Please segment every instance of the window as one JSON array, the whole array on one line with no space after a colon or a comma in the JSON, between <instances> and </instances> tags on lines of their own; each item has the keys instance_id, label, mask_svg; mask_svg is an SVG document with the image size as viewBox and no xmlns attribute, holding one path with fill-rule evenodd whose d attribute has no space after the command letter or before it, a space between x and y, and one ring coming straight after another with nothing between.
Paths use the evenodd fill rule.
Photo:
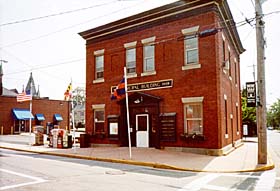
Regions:
<instances>
[{"instance_id":1,"label":"window","mask_svg":"<svg viewBox=\"0 0 280 191\"><path fill-rule=\"evenodd\" d=\"M151 75L155 75L156 74L155 67L155 46L154 44L156 37L154 36L149 38L143 39L142 38L141 42L143 45L143 73L141 73L141 76Z\"/></svg>"},{"instance_id":2,"label":"window","mask_svg":"<svg viewBox=\"0 0 280 191\"><path fill-rule=\"evenodd\" d=\"M190 134L198 134L202 135L203 133L203 105L202 100L203 102L203 97L195 97L191 98L182 98L182 102L184 103L184 119L185 133Z\"/></svg>"},{"instance_id":3,"label":"window","mask_svg":"<svg viewBox=\"0 0 280 191\"><path fill-rule=\"evenodd\" d=\"M231 54L229 49L228 54L228 64L229 76L231 77L232 76L231 71L232 73L231 68Z\"/></svg>"},{"instance_id":4,"label":"window","mask_svg":"<svg viewBox=\"0 0 280 191\"><path fill-rule=\"evenodd\" d=\"M93 125L94 123L93 132L94 134L103 133L104 133L105 129L104 131L105 115L105 104L98 104L96 105L92 105L93 113Z\"/></svg>"},{"instance_id":5,"label":"window","mask_svg":"<svg viewBox=\"0 0 280 191\"><path fill-rule=\"evenodd\" d=\"M225 47L225 41L223 38L222 45L222 58L223 60L221 61L225 62L226 60L225 54L226 56Z\"/></svg>"},{"instance_id":6,"label":"window","mask_svg":"<svg viewBox=\"0 0 280 191\"><path fill-rule=\"evenodd\" d=\"M227 98L225 94L224 96L225 100L224 98L225 113L224 117L225 123L225 135L226 133L225 137L228 138L228 121L227 117L228 113L227 102Z\"/></svg>"},{"instance_id":7,"label":"window","mask_svg":"<svg viewBox=\"0 0 280 191\"><path fill-rule=\"evenodd\" d=\"M237 133L239 133L239 114L238 109L239 111L238 103L236 103L236 119L237 129Z\"/></svg>"},{"instance_id":8,"label":"window","mask_svg":"<svg viewBox=\"0 0 280 191\"><path fill-rule=\"evenodd\" d=\"M136 48L129 48L131 49L126 49L126 60L127 74L131 74L136 73Z\"/></svg>"},{"instance_id":9,"label":"window","mask_svg":"<svg viewBox=\"0 0 280 191\"><path fill-rule=\"evenodd\" d=\"M104 125L105 117L104 110L100 109L96 110L94 110L94 133L103 132L104 132Z\"/></svg>"},{"instance_id":10,"label":"window","mask_svg":"<svg viewBox=\"0 0 280 191\"><path fill-rule=\"evenodd\" d=\"M192 36L187 36L184 41L185 47L185 65L190 64L198 64L198 37L195 35L190 35Z\"/></svg>"},{"instance_id":11,"label":"window","mask_svg":"<svg viewBox=\"0 0 280 191\"><path fill-rule=\"evenodd\" d=\"M182 67L182 70L187 70L192 69L201 68L201 66L199 63L199 41L197 33L198 33L199 27L200 26L195 26L190 28L184 29L181 31L184 36L184 63Z\"/></svg>"},{"instance_id":12,"label":"window","mask_svg":"<svg viewBox=\"0 0 280 191\"><path fill-rule=\"evenodd\" d=\"M95 56L95 79L103 79L104 77L104 55L99 55Z\"/></svg>"},{"instance_id":13,"label":"window","mask_svg":"<svg viewBox=\"0 0 280 191\"><path fill-rule=\"evenodd\" d=\"M146 44L146 46L145 44L143 48L144 50L144 58L143 63L144 61L143 66L144 67L143 70L145 72L150 72L155 70L154 55L154 45L152 44Z\"/></svg>"},{"instance_id":14,"label":"window","mask_svg":"<svg viewBox=\"0 0 280 191\"><path fill-rule=\"evenodd\" d=\"M237 62L236 57L234 60L234 64L235 72L234 70L235 79L235 83L237 86L238 80L238 75Z\"/></svg>"}]
</instances>

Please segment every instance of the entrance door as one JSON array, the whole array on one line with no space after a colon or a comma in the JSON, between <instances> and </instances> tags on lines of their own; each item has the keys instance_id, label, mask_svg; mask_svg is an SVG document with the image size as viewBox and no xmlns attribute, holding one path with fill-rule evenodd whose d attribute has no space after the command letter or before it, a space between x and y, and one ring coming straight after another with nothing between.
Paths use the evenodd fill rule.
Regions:
<instances>
[{"instance_id":1,"label":"entrance door","mask_svg":"<svg viewBox=\"0 0 280 191\"><path fill-rule=\"evenodd\" d=\"M136 115L136 147L149 147L149 115L147 114L140 114Z\"/></svg>"}]
</instances>

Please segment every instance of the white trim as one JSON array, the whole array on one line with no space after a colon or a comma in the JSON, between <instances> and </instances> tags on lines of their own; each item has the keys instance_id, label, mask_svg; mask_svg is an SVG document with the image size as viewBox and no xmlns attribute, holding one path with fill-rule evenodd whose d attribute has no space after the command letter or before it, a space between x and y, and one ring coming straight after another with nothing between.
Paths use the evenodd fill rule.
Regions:
<instances>
[{"instance_id":1,"label":"white trim","mask_svg":"<svg viewBox=\"0 0 280 191\"><path fill-rule=\"evenodd\" d=\"M224 100L227 100L227 96L228 95L224 94Z\"/></svg>"},{"instance_id":2,"label":"white trim","mask_svg":"<svg viewBox=\"0 0 280 191\"><path fill-rule=\"evenodd\" d=\"M228 44L228 50L230 53L231 49L230 46ZM230 59L230 58L229 57L229 59Z\"/></svg>"},{"instance_id":3,"label":"white trim","mask_svg":"<svg viewBox=\"0 0 280 191\"><path fill-rule=\"evenodd\" d=\"M156 37L154 35L153 37L145 38L147 39L142 39L141 42L143 44L153 43L155 41Z\"/></svg>"},{"instance_id":4,"label":"white trim","mask_svg":"<svg viewBox=\"0 0 280 191\"><path fill-rule=\"evenodd\" d=\"M239 105L237 101L236 103L236 107L240 106Z\"/></svg>"},{"instance_id":5,"label":"white trim","mask_svg":"<svg viewBox=\"0 0 280 191\"><path fill-rule=\"evenodd\" d=\"M195 69L201 68L201 64L188 64L183 66L182 65L182 70L186 70Z\"/></svg>"},{"instance_id":6,"label":"white trim","mask_svg":"<svg viewBox=\"0 0 280 191\"><path fill-rule=\"evenodd\" d=\"M181 98L182 103L190 103L203 102L204 97L190 97L186 98Z\"/></svg>"},{"instance_id":7,"label":"white trim","mask_svg":"<svg viewBox=\"0 0 280 191\"><path fill-rule=\"evenodd\" d=\"M135 41L133 42L125 43L124 46L124 48L132 48L136 47L137 41Z\"/></svg>"},{"instance_id":8,"label":"white trim","mask_svg":"<svg viewBox=\"0 0 280 191\"><path fill-rule=\"evenodd\" d=\"M230 119L233 119L233 114L230 114Z\"/></svg>"},{"instance_id":9,"label":"white trim","mask_svg":"<svg viewBox=\"0 0 280 191\"><path fill-rule=\"evenodd\" d=\"M105 50L106 49L100 49L102 50L98 50L94 51L94 55L96 56L104 54Z\"/></svg>"},{"instance_id":10,"label":"white trim","mask_svg":"<svg viewBox=\"0 0 280 191\"><path fill-rule=\"evenodd\" d=\"M222 32L222 37L223 41L225 41L225 37L223 33Z\"/></svg>"},{"instance_id":11,"label":"white trim","mask_svg":"<svg viewBox=\"0 0 280 191\"><path fill-rule=\"evenodd\" d=\"M105 109L105 104L93 104L92 107L92 109L96 110L97 109Z\"/></svg>"},{"instance_id":12,"label":"white trim","mask_svg":"<svg viewBox=\"0 0 280 191\"><path fill-rule=\"evenodd\" d=\"M183 35L188 35L193 34L197 32L198 32L199 28L199 26L193 26L195 27L185 28L187 29L182 29L181 31Z\"/></svg>"},{"instance_id":13,"label":"white trim","mask_svg":"<svg viewBox=\"0 0 280 191\"><path fill-rule=\"evenodd\" d=\"M156 75L156 71L149 71L141 73L141 76L145 76Z\"/></svg>"},{"instance_id":14,"label":"white trim","mask_svg":"<svg viewBox=\"0 0 280 191\"><path fill-rule=\"evenodd\" d=\"M137 77L137 73L128 73L127 76L127 78L133 78Z\"/></svg>"},{"instance_id":15,"label":"white trim","mask_svg":"<svg viewBox=\"0 0 280 191\"><path fill-rule=\"evenodd\" d=\"M225 139L228 139L229 137L229 135L227 134L225 134Z\"/></svg>"},{"instance_id":16,"label":"white trim","mask_svg":"<svg viewBox=\"0 0 280 191\"><path fill-rule=\"evenodd\" d=\"M105 82L104 77L103 79L99 79L93 80L93 84L100 83L101 83Z\"/></svg>"}]
</instances>

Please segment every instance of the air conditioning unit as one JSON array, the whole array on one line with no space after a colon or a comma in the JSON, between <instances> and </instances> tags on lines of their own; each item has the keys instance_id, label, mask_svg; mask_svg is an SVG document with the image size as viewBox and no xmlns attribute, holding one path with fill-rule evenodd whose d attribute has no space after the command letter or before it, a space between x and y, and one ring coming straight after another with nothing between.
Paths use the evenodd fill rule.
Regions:
<instances>
[{"instance_id":1,"label":"air conditioning unit","mask_svg":"<svg viewBox=\"0 0 280 191\"><path fill-rule=\"evenodd\" d=\"M227 60L223 62L223 66L225 70L226 69L229 70L230 66L229 60Z\"/></svg>"}]
</instances>

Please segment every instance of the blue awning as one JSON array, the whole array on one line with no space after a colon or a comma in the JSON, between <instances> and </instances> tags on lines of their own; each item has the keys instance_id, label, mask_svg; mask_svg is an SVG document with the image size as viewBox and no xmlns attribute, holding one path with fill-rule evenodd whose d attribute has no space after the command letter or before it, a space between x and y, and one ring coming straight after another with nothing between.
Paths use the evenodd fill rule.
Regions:
<instances>
[{"instance_id":1,"label":"blue awning","mask_svg":"<svg viewBox=\"0 0 280 191\"><path fill-rule=\"evenodd\" d=\"M44 121L45 119L44 115L42 114L35 114L36 117L38 121Z\"/></svg>"},{"instance_id":2,"label":"blue awning","mask_svg":"<svg viewBox=\"0 0 280 191\"><path fill-rule=\"evenodd\" d=\"M30 111L31 110L25 109L12 109L14 119L21 120L29 120L31 118L33 121L34 117Z\"/></svg>"},{"instance_id":3,"label":"blue awning","mask_svg":"<svg viewBox=\"0 0 280 191\"><path fill-rule=\"evenodd\" d=\"M62 121L63 119L61 115L59 114L54 114L54 119L57 121Z\"/></svg>"}]
</instances>

